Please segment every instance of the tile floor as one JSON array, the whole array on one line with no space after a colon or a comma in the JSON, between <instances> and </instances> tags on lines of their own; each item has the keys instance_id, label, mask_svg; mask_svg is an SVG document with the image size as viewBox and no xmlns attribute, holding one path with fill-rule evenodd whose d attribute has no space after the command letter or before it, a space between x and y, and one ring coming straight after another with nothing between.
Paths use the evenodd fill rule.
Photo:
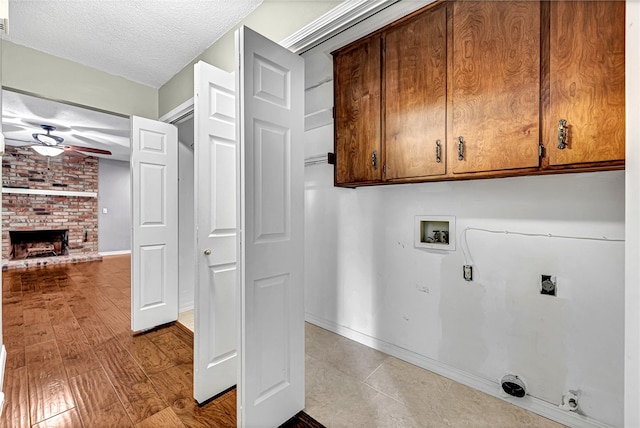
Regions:
<instances>
[{"instance_id":1,"label":"tile floor","mask_svg":"<svg viewBox=\"0 0 640 428\"><path fill-rule=\"evenodd\" d=\"M305 412L328 428L379 427L389 428L430 427L477 427L506 428L521 427L558 428L562 425L498 399L368 347L311 324L306 323L306 405ZM179 321L193 330L193 311L180 315Z\"/></svg>"},{"instance_id":2,"label":"tile floor","mask_svg":"<svg viewBox=\"0 0 640 428\"><path fill-rule=\"evenodd\" d=\"M564 426L483 393L313 325L306 323L306 405L305 412L329 428L342 427L488 427L494 428L535 427L555 428Z\"/></svg>"}]
</instances>

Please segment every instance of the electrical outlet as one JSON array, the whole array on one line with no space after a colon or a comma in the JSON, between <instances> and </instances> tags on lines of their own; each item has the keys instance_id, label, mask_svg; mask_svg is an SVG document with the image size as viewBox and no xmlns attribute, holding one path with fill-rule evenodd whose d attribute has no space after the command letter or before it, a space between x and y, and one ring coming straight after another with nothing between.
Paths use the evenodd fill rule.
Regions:
<instances>
[{"instance_id":1,"label":"electrical outlet","mask_svg":"<svg viewBox=\"0 0 640 428\"><path fill-rule=\"evenodd\" d=\"M549 275L541 275L541 285L540 292L541 294L555 296L556 294L556 289L557 285L556 281L556 277Z\"/></svg>"},{"instance_id":2,"label":"electrical outlet","mask_svg":"<svg viewBox=\"0 0 640 428\"><path fill-rule=\"evenodd\" d=\"M470 265L464 265L463 268L463 278L467 281L472 281L472 266Z\"/></svg>"}]
</instances>

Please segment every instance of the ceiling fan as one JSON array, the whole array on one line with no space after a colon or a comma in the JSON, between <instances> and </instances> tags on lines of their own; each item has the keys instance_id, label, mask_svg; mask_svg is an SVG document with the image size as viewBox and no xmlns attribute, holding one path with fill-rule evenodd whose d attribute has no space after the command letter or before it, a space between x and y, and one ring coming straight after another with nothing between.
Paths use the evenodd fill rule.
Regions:
<instances>
[{"instance_id":1,"label":"ceiling fan","mask_svg":"<svg viewBox=\"0 0 640 428\"><path fill-rule=\"evenodd\" d=\"M41 124L40 127L47 133L33 133L32 136L36 143L30 147L39 154L50 157L57 156L65 152L78 155L85 156L82 152L109 155L113 154L110 151L106 150L83 146L67 145L62 144L64 139L61 137L50 133L56 129L55 125Z\"/></svg>"}]
</instances>

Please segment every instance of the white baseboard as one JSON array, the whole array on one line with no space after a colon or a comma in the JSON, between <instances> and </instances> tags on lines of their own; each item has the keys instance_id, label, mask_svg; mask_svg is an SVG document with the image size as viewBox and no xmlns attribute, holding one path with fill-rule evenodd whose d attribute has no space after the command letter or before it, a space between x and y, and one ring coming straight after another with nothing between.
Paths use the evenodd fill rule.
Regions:
<instances>
[{"instance_id":1,"label":"white baseboard","mask_svg":"<svg viewBox=\"0 0 640 428\"><path fill-rule=\"evenodd\" d=\"M118 255L131 254L131 250L117 250L119 251L114 251L100 252L98 253L102 256L111 256Z\"/></svg>"},{"instance_id":2,"label":"white baseboard","mask_svg":"<svg viewBox=\"0 0 640 428\"><path fill-rule=\"evenodd\" d=\"M5 368L7 355L6 349L3 344L0 350L0 415L2 414L4 398L3 389L5 372Z\"/></svg>"},{"instance_id":3,"label":"white baseboard","mask_svg":"<svg viewBox=\"0 0 640 428\"><path fill-rule=\"evenodd\" d=\"M490 395L570 427L581 428L613 428L609 425L577 413L561 410L558 406L527 394L525 398L505 397L501 395L498 382L483 378L463 371L451 366L362 333L309 313L305 313L305 320L310 323L400 359Z\"/></svg>"},{"instance_id":4,"label":"white baseboard","mask_svg":"<svg viewBox=\"0 0 640 428\"><path fill-rule=\"evenodd\" d=\"M192 300L192 302L182 305L179 308L179 313L186 312L192 310L194 310L194 303Z\"/></svg>"}]
</instances>

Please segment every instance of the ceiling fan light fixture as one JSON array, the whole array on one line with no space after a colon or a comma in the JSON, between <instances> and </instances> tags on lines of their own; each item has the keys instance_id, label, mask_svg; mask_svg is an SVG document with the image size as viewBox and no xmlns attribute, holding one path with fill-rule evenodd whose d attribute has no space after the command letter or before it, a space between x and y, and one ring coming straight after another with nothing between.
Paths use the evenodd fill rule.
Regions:
<instances>
[{"instance_id":1,"label":"ceiling fan light fixture","mask_svg":"<svg viewBox=\"0 0 640 428\"><path fill-rule=\"evenodd\" d=\"M37 141L48 146L55 146L58 144L62 143L63 139L62 137L54 136L54 135L38 133L34 133L33 135L32 133L33 138Z\"/></svg>"},{"instance_id":2,"label":"ceiling fan light fixture","mask_svg":"<svg viewBox=\"0 0 640 428\"><path fill-rule=\"evenodd\" d=\"M39 154L45 156L53 157L62 154L64 151L64 149L58 147L46 146L34 146L36 145L30 147Z\"/></svg>"},{"instance_id":3,"label":"ceiling fan light fixture","mask_svg":"<svg viewBox=\"0 0 640 428\"><path fill-rule=\"evenodd\" d=\"M39 126L46 131L46 134L40 133L33 133L32 136L35 140L47 146L56 146L64 141L63 138L55 135L51 135L51 131L55 131L56 127L52 125L42 124Z\"/></svg>"}]
</instances>

